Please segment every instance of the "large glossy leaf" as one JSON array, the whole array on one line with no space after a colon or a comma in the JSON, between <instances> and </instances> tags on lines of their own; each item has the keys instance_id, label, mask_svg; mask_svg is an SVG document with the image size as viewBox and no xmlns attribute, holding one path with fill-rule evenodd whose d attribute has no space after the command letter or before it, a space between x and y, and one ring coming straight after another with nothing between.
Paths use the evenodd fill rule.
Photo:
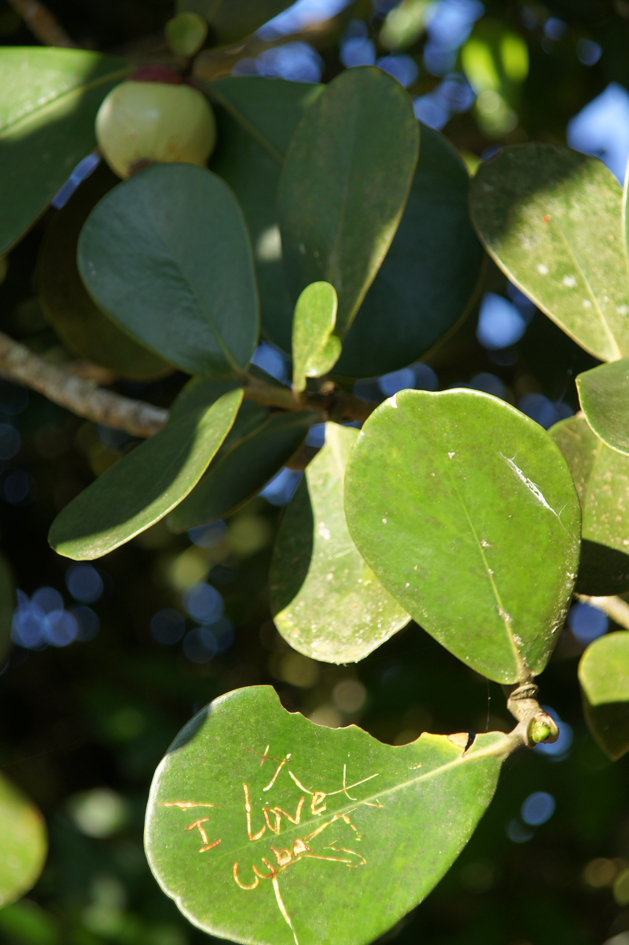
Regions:
<instances>
[{"instance_id":1,"label":"large glossy leaf","mask_svg":"<svg viewBox=\"0 0 629 945\"><path fill-rule=\"evenodd\" d=\"M572 592L579 559L580 527L579 503L569 471L558 449L541 427L504 402L480 392L455 389L437 394L405 390L381 405L367 421L351 453L346 474L345 506L351 533L359 550L384 585L416 620L443 645L475 670L502 683L512 683L543 671L563 623Z\"/></svg>"},{"instance_id":2,"label":"large glossy leaf","mask_svg":"<svg viewBox=\"0 0 629 945\"><path fill-rule=\"evenodd\" d=\"M581 374L576 378L576 382L582 409L591 428L603 442L612 448L629 455L629 356L592 369Z\"/></svg>"},{"instance_id":3,"label":"large glossy leaf","mask_svg":"<svg viewBox=\"0 0 629 945\"><path fill-rule=\"evenodd\" d=\"M455 149L443 135L420 123L421 133L420 154L404 214L389 250L343 342L343 351L334 372L348 377L375 376L398 369L421 357L451 330L469 309L478 287L484 255L482 247L472 227L468 207L470 182L468 172Z\"/></svg>"},{"instance_id":4,"label":"large glossy leaf","mask_svg":"<svg viewBox=\"0 0 629 945\"><path fill-rule=\"evenodd\" d=\"M344 337L391 244L407 201L419 151L419 129L408 94L393 78L372 66L348 69L331 82L306 112L292 139L283 168L278 197L285 266L289 288L295 300L308 283L329 281L338 293L337 334Z\"/></svg>"},{"instance_id":5,"label":"large glossy leaf","mask_svg":"<svg viewBox=\"0 0 629 945\"><path fill-rule=\"evenodd\" d=\"M7 561L3 555L0 555L0 660L4 657L9 646L13 614L16 602L15 590L13 576Z\"/></svg>"},{"instance_id":6,"label":"large glossy leaf","mask_svg":"<svg viewBox=\"0 0 629 945\"><path fill-rule=\"evenodd\" d=\"M213 28L216 39L220 44L235 43L246 38L266 22L291 5L292 0L177 0L177 10L182 11L191 11L205 17Z\"/></svg>"},{"instance_id":7,"label":"large glossy leaf","mask_svg":"<svg viewBox=\"0 0 629 945\"><path fill-rule=\"evenodd\" d=\"M328 373L337 361L341 351L340 339L334 333L337 310L337 295L333 286L326 282L317 282L310 285L302 292L296 304L293 321L292 345L293 363L293 389L298 392L304 391L307 377L320 377Z\"/></svg>"},{"instance_id":8,"label":"large glossy leaf","mask_svg":"<svg viewBox=\"0 0 629 945\"><path fill-rule=\"evenodd\" d=\"M293 455L301 446L314 419L312 411L297 411L293 413L276 413L266 417L259 413L259 423L253 417L251 426L216 459L205 476L182 503L175 508L168 519L169 528L178 531L209 522L233 512L262 488L268 481Z\"/></svg>"},{"instance_id":9,"label":"large glossy leaf","mask_svg":"<svg viewBox=\"0 0 629 945\"><path fill-rule=\"evenodd\" d=\"M579 666L579 678L582 691L586 720L593 736L601 748L613 761L629 751L629 634L623 631L608 634L591 643L582 656Z\"/></svg>"},{"instance_id":10,"label":"large glossy leaf","mask_svg":"<svg viewBox=\"0 0 629 945\"><path fill-rule=\"evenodd\" d=\"M467 734L450 737L424 734L414 743L398 747L382 744L355 726L334 730L316 725L299 714L286 713L271 687L249 687L222 696L196 716L180 733L156 772L151 790L146 821L146 848L151 867L163 889L194 924L218 937L253 945L364 945L381 935L430 892L464 846L493 795L502 759L511 748L509 736L496 732L479 735L466 752Z\"/></svg>"},{"instance_id":11,"label":"large glossy leaf","mask_svg":"<svg viewBox=\"0 0 629 945\"><path fill-rule=\"evenodd\" d=\"M325 445L307 467L305 476L283 515L274 550L269 580L272 611L275 623L281 634L294 648L312 658L337 663L360 661L409 621L409 616L381 584L359 553L348 531L343 504L343 481L349 451L359 432L354 429L327 422Z\"/></svg>"},{"instance_id":12,"label":"large glossy leaf","mask_svg":"<svg viewBox=\"0 0 629 945\"><path fill-rule=\"evenodd\" d=\"M629 457L609 448L594 433L584 418L574 417L556 424L549 432L561 450L570 468L579 495L582 512L582 553L576 590L589 595L619 594L629 590Z\"/></svg>"},{"instance_id":13,"label":"large glossy leaf","mask_svg":"<svg viewBox=\"0 0 629 945\"><path fill-rule=\"evenodd\" d=\"M0 908L18 899L32 887L40 874L47 854L48 844L46 826L41 814L32 802L12 783L4 775L0 775Z\"/></svg>"},{"instance_id":14,"label":"large glossy leaf","mask_svg":"<svg viewBox=\"0 0 629 945\"><path fill-rule=\"evenodd\" d=\"M95 204L120 181L102 161L97 169L82 183L63 209L57 212L46 229L38 258L36 275L38 295L43 311L67 349L79 357L95 362L123 377L140 380L146 380L158 377L172 369L170 364L140 345L118 327L94 302L87 292L78 272L76 261L77 243L82 226Z\"/></svg>"},{"instance_id":15,"label":"large glossy leaf","mask_svg":"<svg viewBox=\"0 0 629 945\"><path fill-rule=\"evenodd\" d=\"M2 181L2 196L0 206L0 254L6 252L35 221L79 161L95 148L94 121L96 113L105 95L129 73L132 67L119 58L81 50L32 47L5 47L0 50L0 177Z\"/></svg>"},{"instance_id":16,"label":"large glossy leaf","mask_svg":"<svg viewBox=\"0 0 629 945\"><path fill-rule=\"evenodd\" d=\"M292 136L304 112L323 90L324 86L257 77L223 77L206 86L215 109L218 128L217 147L211 158L210 167L226 181L234 191L243 210L252 239L261 310L262 330L286 351L290 351L293 304L285 284L276 200L282 164Z\"/></svg>"},{"instance_id":17,"label":"large glossy leaf","mask_svg":"<svg viewBox=\"0 0 629 945\"><path fill-rule=\"evenodd\" d=\"M508 276L518 286L569 335L590 353L602 360L615 360L629 353L629 282L621 216L621 192L616 179L599 160L555 144L531 143L503 149L496 157L481 165L472 185L472 213L474 221L489 253Z\"/></svg>"},{"instance_id":18,"label":"large glossy leaf","mask_svg":"<svg viewBox=\"0 0 629 945\"><path fill-rule=\"evenodd\" d=\"M76 559L93 559L108 553L161 519L190 492L199 480L232 426L243 396L241 388L226 393L208 406L189 410L170 420L164 429L129 452L66 506L54 521L49 534L49 541L59 554Z\"/></svg>"},{"instance_id":19,"label":"large glossy leaf","mask_svg":"<svg viewBox=\"0 0 629 945\"><path fill-rule=\"evenodd\" d=\"M142 343L187 372L219 378L233 376L246 368L258 339L258 304L249 239L242 214L231 191L220 178L205 169L186 164L152 165L114 188L93 210L83 228L77 249L80 275L94 300L119 324Z\"/></svg>"}]
</instances>

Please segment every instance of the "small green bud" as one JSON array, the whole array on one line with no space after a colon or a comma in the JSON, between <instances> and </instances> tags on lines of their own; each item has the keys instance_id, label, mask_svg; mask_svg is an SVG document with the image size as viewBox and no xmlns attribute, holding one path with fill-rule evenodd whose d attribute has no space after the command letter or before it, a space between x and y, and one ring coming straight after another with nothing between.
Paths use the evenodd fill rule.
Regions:
<instances>
[{"instance_id":1,"label":"small green bud","mask_svg":"<svg viewBox=\"0 0 629 945\"><path fill-rule=\"evenodd\" d=\"M168 43L175 55L187 57L193 56L200 50L204 43L208 32L208 24L201 16L192 12L181 12L166 23L165 33Z\"/></svg>"},{"instance_id":2,"label":"small green bud","mask_svg":"<svg viewBox=\"0 0 629 945\"><path fill-rule=\"evenodd\" d=\"M528 738L532 743L537 744L546 742L551 743L557 740L559 733L558 729L552 718L545 713L540 713L529 722L528 733Z\"/></svg>"}]
</instances>

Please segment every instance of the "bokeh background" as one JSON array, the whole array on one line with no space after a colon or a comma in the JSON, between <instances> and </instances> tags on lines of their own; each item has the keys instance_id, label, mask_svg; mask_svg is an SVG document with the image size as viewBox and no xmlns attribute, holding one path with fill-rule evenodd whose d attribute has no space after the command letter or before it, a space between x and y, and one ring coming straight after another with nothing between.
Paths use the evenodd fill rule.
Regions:
<instances>
[{"instance_id":1,"label":"bokeh background","mask_svg":"<svg viewBox=\"0 0 629 945\"><path fill-rule=\"evenodd\" d=\"M50 828L51 852L41 880L25 900L0 911L0 942L15 945L194 945L210 938L189 925L156 886L142 851L143 814L152 773L172 738L193 713L224 691L261 682L275 686L285 706L331 727L356 722L383 741L401 745L425 730L440 732L511 728L501 688L468 670L413 623L358 666L333 667L301 657L284 643L271 623L265 587L275 525L300 476L286 469L233 518L176 537L161 523L94 565L71 563L50 551L45 538L55 513L134 443L128 435L78 419L37 395L0 378L0 539L19 587L9 661L0 670L0 767L40 804ZM329 81L343 69L372 63L395 76L409 90L419 120L447 134L472 171L501 145L535 140L562 142L600 157L621 180L629 151L629 1L571 0L547 4L469 0L299 0L237 51L204 50L197 63L201 73L277 76L303 82ZM629 760L609 763L585 731L576 676L577 661L586 644L613 626L598 610L575 604L549 668L541 680L541 699L561 722L560 742L516 755L507 762L494 802L463 855L429 898L380 941L440 945L629 945ZM596 364L489 265L477 307L462 327L423 363L356 384L356 394L376 401L407 387L434 390L467 385L506 399L546 428L577 410L574 375ZM79 45L147 60L168 58L161 30L174 11L170 0L51 0L49 7ZM55 361L68 357L42 315L35 295L34 270L39 243L54 206L11 255L0 293L2 328ZM157 384L117 383L118 391L166 406L185 381L176 373ZM0 1L0 43L25 46L36 42L10 5ZM263 341L254 360L277 378L286 378L289 367L283 354ZM81 172L54 202L58 208L67 199ZM320 446L322 430L312 430L309 443Z\"/></svg>"}]
</instances>

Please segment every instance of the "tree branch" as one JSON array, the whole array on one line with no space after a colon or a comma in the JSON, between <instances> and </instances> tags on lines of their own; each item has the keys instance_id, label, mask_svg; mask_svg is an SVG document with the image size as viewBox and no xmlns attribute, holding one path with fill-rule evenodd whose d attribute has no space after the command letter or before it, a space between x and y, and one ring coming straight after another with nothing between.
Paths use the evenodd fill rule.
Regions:
<instances>
[{"instance_id":1,"label":"tree branch","mask_svg":"<svg viewBox=\"0 0 629 945\"><path fill-rule=\"evenodd\" d=\"M0 368L12 378L41 393L54 402L80 416L115 428L122 429L135 436L142 437L150 436L162 429L168 418L168 411L100 388L63 368L48 362L0 331Z\"/></svg>"},{"instance_id":2,"label":"tree branch","mask_svg":"<svg viewBox=\"0 0 629 945\"><path fill-rule=\"evenodd\" d=\"M54 47L77 48L77 44L72 40L65 30L45 6L37 0L8 0L9 3L20 16L33 34L42 44Z\"/></svg>"},{"instance_id":3,"label":"tree branch","mask_svg":"<svg viewBox=\"0 0 629 945\"><path fill-rule=\"evenodd\" d=\"M100 388L95 382L110 383L116 378L105 369L82 362L60 366L51 363L0 331L0 373L42 394L52 401L74 413L98 423L124 430L134 436L147 437L159 432L168 420L168 410ZM331 419L337 422L364 421L377 405L363 401L341 390L332 387L324 392L305 392L296 399L289 388L266 383L245 373L241 378L245 399L267 406L292 411L308 409L319 412L322 420ZM305 456L300 458L300 462L306 462Z\"/></svg>"},{"instance_id":4,"label":"tree branch","mask_svg":"<svg viewBox=\"0 0 629 945\"><path fill-rule=\"evenodd\" d=\"M616 623L620 626L629 631L629 604L617 596L611 596L597 597L578 594L575 595L580 602L586 603L602 611Z\"/></svg>"}]
</instances>

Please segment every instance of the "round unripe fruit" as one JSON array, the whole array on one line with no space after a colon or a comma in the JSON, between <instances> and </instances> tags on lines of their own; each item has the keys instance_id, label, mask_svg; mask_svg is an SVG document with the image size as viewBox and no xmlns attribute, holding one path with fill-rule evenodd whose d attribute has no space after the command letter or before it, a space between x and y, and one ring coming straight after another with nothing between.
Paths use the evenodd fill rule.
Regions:
<instances>
[{"instance_id":1,"label":"round unripe fruit","mask_svg":"<svg viewBox=\"0 0 629 945\"><path fill-rule=\"evenodd\" d=\"M211 106L201 92L177 77L166 81L152 81L142 76L142 80L129 79L116 87L104 98L96 118L96 137L100 150L111 169L120 177L126 178L137 168L150 163L181 162L204 166L215 145L216 139L216 125Z\"/></svg>"}]
</instances>

